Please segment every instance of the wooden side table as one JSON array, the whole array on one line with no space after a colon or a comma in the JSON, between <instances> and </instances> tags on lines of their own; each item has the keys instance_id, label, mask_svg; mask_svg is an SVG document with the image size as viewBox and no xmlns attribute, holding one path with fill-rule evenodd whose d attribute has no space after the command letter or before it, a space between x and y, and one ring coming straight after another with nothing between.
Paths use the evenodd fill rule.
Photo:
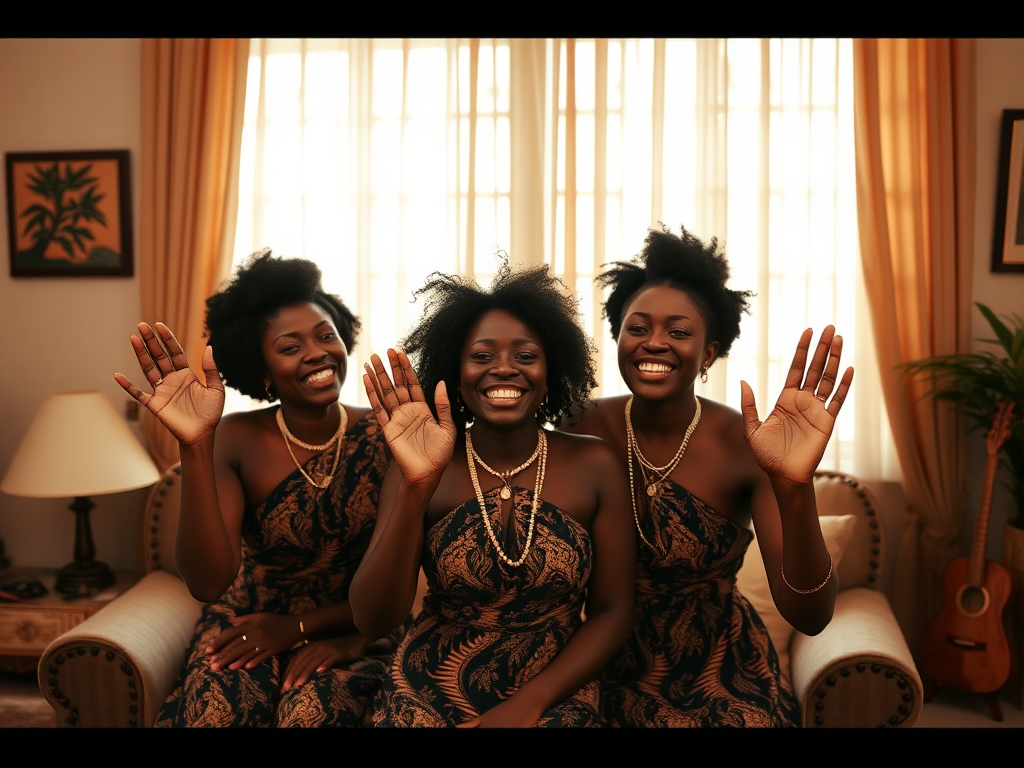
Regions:
<instances>
[{"instance_id":1,"label":"wooden side table","mask_svg":"<svg viewBox=\"0 0 1024 768\"><path fill-rule=\"evenodd\" d=\"M135 574L130 572L115 572L116 581L114 585L92 596L68 599L54 589L57 569L39 568L15 568L0 573L0 583L33 576L39 579L49 592L38 598L0 604L0 670L18 673L24 673L35 669L42 654L51 641L88 618L125 591L137 580Z\"/></svg>"}]
</instances>

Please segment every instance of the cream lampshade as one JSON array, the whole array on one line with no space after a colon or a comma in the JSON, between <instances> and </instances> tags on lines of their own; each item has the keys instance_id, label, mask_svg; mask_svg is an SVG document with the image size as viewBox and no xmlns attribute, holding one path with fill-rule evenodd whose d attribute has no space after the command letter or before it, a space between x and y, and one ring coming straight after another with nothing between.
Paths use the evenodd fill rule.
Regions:
<instances>
[{"instance_id":1,"label":"cream lampshade","mask_svg":"<svg viewBox=\"0 0 1024 768\"><path fill-rule=\"evenodd\" d=\"M88 497L137 489L153 484L159 479L159 472L146 451L108 398L100 391L55 392L47 396L24 437L0 486L0 490L15 496L54 498L75 497L70 507L76 514L75 561L61 569L55 587L66 594L83 594L111 585L114 581L113 573L105 563L94 560L95 552L88 514L94 505Z\"/></svg>"}]
</instances>

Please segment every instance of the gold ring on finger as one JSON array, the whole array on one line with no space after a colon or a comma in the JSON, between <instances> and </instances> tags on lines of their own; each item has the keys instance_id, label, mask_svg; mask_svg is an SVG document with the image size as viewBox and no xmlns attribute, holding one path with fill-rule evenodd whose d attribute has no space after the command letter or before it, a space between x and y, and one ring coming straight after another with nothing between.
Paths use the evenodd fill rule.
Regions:
<instances>
[{"instance_id":1,"label":"gold ring on finger","mask_svg":"<svg viewBox=\"0 0 1024 768\"><path fill-rule=\"evenodd\" d=\"M244 633L242 636L242 641L245 642L247 641L247 637Z\"/></svg>"},{"instance_id":2,"label":"gold ring on finger","mask_svg":"<svg viewBox=\"0 0 1024 768\"><path fill-rule=\"evenodd\" d=\"M260 650L259 645L255 646L255 651L258 653Z\"/></svg>"}]
</instances>

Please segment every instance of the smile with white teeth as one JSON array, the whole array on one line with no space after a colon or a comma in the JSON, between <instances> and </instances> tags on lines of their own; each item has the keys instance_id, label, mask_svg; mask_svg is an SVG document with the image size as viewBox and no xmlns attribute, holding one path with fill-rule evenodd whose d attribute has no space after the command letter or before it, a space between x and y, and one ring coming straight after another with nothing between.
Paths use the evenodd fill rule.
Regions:
<instances>
[{"instance_id":1,"label":"smile with white teeth","mask_svg":"<svg viewBox=\"0 0 1024 768\"><path fill-rule=\"evenodd\" d=\"M672 370L671 366L662 363L644 362L640 362L637 367L641 372L650 373L667 373Z\"/></svg>"},{"instance_id":2,"label":"smile with white teeth","mask_svg":"<svg viewBox=\"0 0 1024 768\"><path fill-rule=\"evenodd\" d=\"M488 390L486 394L487 398L491 400L497 400L518 399L523 394L520 390L512 388L499 388Z\"/></svg>"},{"instance_id":3,"label":"smile with white teeth","mask_svg":"<svg viewBox=\"0 0 1024 768\"><path fill-rule=\"evenodd\" d=\"M332 377L334 373L332 369L323 369L323 370L315 372L309 375L304 379L306 383L315 384L326 380Z\"/></svg>"}]
</instances>

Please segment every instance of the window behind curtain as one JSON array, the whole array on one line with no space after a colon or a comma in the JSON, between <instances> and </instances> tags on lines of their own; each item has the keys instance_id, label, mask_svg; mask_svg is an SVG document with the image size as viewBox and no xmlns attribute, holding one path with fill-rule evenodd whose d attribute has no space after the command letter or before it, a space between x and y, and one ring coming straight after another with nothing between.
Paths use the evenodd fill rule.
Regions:
<instances>
[{"instance_id":1,"label":"window behind curtain","mask_svg":"<svg viewBox=\"0 0 1024 768\"><path fill-rule=\"evenodd\" d=\"M365 323L342 394L345 401L366 403L358 372L369 354L391 347L420 316L411 294L435 270L475 275L483 284L492 278L502 252L515 263L548 263L580 297L586 327L598 346L601 395L625 392L593 278L607 262L637 254L647 229L662 222L676 231L681 224L703 238L718 236L732 265L732 286L757 292L729 358L717 362L698 392L738 407L740 378L752 383L762 418L775 402L802 328L834 323L846 340L845 364L856 364L858 377L822 466L888 479L898 474L877 379L868 316L860 295L853 162L851 46L849 40L315 40L254 40L248 81L236 261L265 246L282 255L310 258L321 264L327 290L339 293ZM249 407L233 393L228 408Z\"/></svg>"}]
</instances>

